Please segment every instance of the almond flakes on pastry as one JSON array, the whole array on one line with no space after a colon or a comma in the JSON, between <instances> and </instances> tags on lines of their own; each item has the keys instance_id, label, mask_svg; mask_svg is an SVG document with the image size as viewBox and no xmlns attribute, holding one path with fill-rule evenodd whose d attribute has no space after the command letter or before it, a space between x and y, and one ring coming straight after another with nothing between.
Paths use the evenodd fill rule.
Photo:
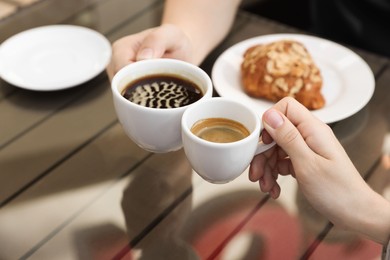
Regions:
<instances>
[{"instance_id":1,"label":"almond flakes on pastry","mask_svg":"<svg viewBox=\"0 0 390 260\"><path fill-rule=\"evenodd\" d=\"M321 89L323 80L319 69L314 62L311 56L303 44L299 42L291 40L283 40L270 43L253 46L246 50L244 54L244 59L241 65L241 78L245 92L251 96L258 98L264 98L275 102L287 96L293 97L309 109L313 110L321 108L325 105L325 101L321 93Z\"/></svg>"}]
</instances>

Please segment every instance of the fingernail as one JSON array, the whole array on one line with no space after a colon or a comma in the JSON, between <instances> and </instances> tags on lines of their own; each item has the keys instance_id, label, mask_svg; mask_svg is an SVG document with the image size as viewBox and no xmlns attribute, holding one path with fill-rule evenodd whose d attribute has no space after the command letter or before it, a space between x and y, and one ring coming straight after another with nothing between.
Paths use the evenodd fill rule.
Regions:
<instances>
[{"instance_id":1,"label":"fingernail","mask_svg":"<svg viewBox=\"0 0 390 260\"><path fill-rule=\"evenodd\" d=\"M274 191L272 189L268 194L272 199L276 199L276 196Z\"/></svg>"},{"instance_id":2,"label":"fingernail","mask_svg":"<svg viewBox=\"0 0 390 260\"><path fill-rule=\"evenodd\" d=\"M276 199L277 195L275 188L274 187L267 193L272 197L270 198Z\"/></svg>"},{"instance_id":3,"label":"fingernail","mask_svg":"<svg viewBox=\"0 0 390 260\"><path fill-rule=\"evenodd\" d=\"M137 60L141 60L153 58L153 50L151 48L147 48L142 50L138 53L137 58Z\"/></svg>"},{"instance_id":4,"label":"fingernail","mask_svg":"<svg viewBox=\"0 0 390 260\"><path fill-rule=\"evenodd\" d=\"M272 109L271 108L266 114L264 119L266 123L274 129L278 128L279 127L283 124L284 120L282 116L276 111Z\"/></svg>"}]
</instances>

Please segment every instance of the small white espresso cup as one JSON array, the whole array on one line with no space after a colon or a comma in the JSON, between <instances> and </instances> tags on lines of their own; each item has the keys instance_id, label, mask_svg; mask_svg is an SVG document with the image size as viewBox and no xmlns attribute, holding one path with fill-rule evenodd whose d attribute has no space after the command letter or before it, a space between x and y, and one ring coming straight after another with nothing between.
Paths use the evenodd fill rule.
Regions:
<instances>
[{"instance_id":1,"label":"small white espresso cup","mask_svg":"<svg viewBox=\"0 0 390 260\"><path fill-rule=\"evenodd\" d=\"M182 148L181 129L181 119L183 113L187 108L212 97L212 83L210 77L203 70L196 66L189 63L173 59L165 59L161 58L141 61L129 64L120 70L113 78L111 86L113 96L113 100L117 116L125 132L137 145L146 150L157 153L163 153L177 150ZM133 81L147 76L156 75L168 75L175 75L193 82L201 89L204 96L194 103L182 107L174 108L153 108L147 107L131 102L122 96L123 90Z\"/></svg>"},{"instance_id":2,"label":"small white espresso cup","mask_svg":"<svg viewBox=\"0 0 390 260\"><path fill-rule=\"evenodd\" d=\"M260 136L262 125L260 115L241 103L225 98L213 98L201 103L195 105L185 111L182 118L182 136L185 153L193 169L204 179L212 183L225 183L230 181L242 174L249 165L254 156L267 150L276 144L275 143L265 144L260 140ZM205 140L194 134L191 130L194 124L200 120L208 119L209 118L221 118L233 120L242 124L249 132L250 135L238 141L226 143L218 143Z\"/></svg>"}]
</instances>

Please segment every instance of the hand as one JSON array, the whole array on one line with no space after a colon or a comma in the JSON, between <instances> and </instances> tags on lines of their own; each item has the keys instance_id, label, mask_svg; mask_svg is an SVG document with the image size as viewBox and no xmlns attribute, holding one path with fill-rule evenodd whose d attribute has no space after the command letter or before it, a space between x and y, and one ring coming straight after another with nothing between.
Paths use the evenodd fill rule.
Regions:
<instances>
[{"instance_id":1,"label":"hand","mask_svg":"<svg viewBox=\"0 0 390 260\"><path fill-rule=\"evenodd\" d=\"M127 36L124 37L114 42L112 48L112 58L106 70L110 80L112 79L116 72L126 65L133 62L145 59L156 58L173 58L182 60L192 62L192 49L190 40L180 28L170 24L163 24L161 26L145 30L139 33Z\"/></svg>"},{"instance_id":2,"label":"hand","mask_svg":"<svg viewBox=\"0 0 390 260\"><path fill-rule=\"evenodd\" d=\"M296 178L299 187L311 205L337 226L345 227L365 234L371 238L383 242L390 231L390 204L367 185L356 169L343 148L329 127L311 114L308 110L292 98L284 98L263 114L264 125L263 140L267 143L273 139L278 144L266 152L256 156L250 166L249 175L250 181L259 181L261 190L265 192L269 192L271 197L276 198L280 195L280 187L277 182L278 175L290 175Z\"/></svg>"}]
</instances>

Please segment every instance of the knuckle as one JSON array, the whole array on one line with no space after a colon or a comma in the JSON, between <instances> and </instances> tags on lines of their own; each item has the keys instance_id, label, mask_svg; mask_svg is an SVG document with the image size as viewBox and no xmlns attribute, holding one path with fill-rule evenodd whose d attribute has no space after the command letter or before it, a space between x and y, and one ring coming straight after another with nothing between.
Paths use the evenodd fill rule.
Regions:
<instances>
[{"instance_id":1,"label":"knuckle","mask_svg":"<svg viewBox=\"0 0 390 260\"><path fill-rule=\"evenodd\" d=\"M295 129L290 129L283 135L282 140L282 142L286 144L287 145L294 142L297 139L298 135L299 135L297 130Z\"/></svg>"}]
</instances>

